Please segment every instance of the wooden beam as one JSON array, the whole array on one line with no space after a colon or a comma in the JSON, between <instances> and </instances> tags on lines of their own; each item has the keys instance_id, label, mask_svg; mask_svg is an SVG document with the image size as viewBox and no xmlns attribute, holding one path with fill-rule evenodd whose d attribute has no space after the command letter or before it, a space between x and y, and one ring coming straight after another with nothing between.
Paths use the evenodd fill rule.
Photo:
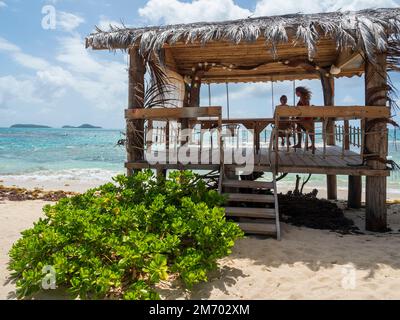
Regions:
<instances>
[{"instance_id":1,"label":"wooden beam","mask_svg":"<svg viewBox=\"0 0 400 320\"><path fill-rule=\"evenodd\" d=\"M335 62L335 66L341 69L345 69L345 68L356 60L362 58L362 54L361 56L360 52L355 52L351 50L344 50L339 53L337 61Z\"/></svg>"},{"instance_id":2,"label":"wooden beam","mask_svg":"<svg viewBox=\"0 0 400 320\"><path fill-rule=\"evenodd\" d=\"M367 177L366 182L366 227L367 231L382 232L387 232L387 209L386 205L387 189L387 179L384 177ZM380 105L382 109L386 109L387 99L387 56L383 53L377 53L374 63L367 61L366 66L365 78L366 100L366 104ZM376 123L366 120L366 128L370 128L370 132L377 132L374 134L369 134L365 136L365 147L364 154L372 153L379 154L381 159L386 159L388 152L388 136L386 123ZM372 168L377 170L386 168L386 165L380 162L371 160L366 163Z\"/></svg>"},{"instance_id":3,"label":"wooden beam","mask_svg":"<svg viewBox=\"0 0 400 320\"><path fill-rule=\"evenodd\" d=\"M135 120L142 119L153 120L161 120L170 119L174 120L179 119L193 119L205 117L217 117L221 116L222 112L222 107L188 107L186 108L164 108L142 109L129 109L125 111L125 115L126 119Z\"/></svg>"},{"instance_id":4,"label":"wooden beam","mask_svg":"<svg viewBox=\"0 0 400 320\"><path fill-rule=\"evenodd\" d=\"M163 50L162 48L162 58L161 58L166 68L175 72L179 73L178 71L178 67L174 56L172 50L168 48L164 48Z\"/></svg>"},{"instance_id":5,"label":"wooden beam","mask_svg":"<svg viewBox=\"0 0 400 320\"><path fill-rule=\"evenodd\" d=\"M323 92L324 98L324 102L325 106L335 106L334 100L335 94L335 85L334 78L329 76L328 70L320 69L319 71ZM331 175L327 174L327 196L329 200L337 200L337 178L335 175ZM328 146L335 145L335 134L334 136L335 128L335 123L333 119L328 119L325 130L327 139L326 143ZM325 116L321 116L324 118L330 118Z\"/></svg>"},{"instance_id":6,"label":"wooden beam","mask_svg":"<svg viewBox=\"0 0 400 320\"><path fill-rule=\"evenodd\" d=\"M346 120L357 119L361 119L390 118L391 114L390 108L385 107L373 106L322 106L302 107L280 106L276 106L276 112L277 116L282 117L304 117L327 118L332 118Z\"/></svg>"},{"instance_id":7,"label":"wooden beam","mask_svg":"<svg viewBox=\"0 0 400 320\"><path fill-rule=\"evenodd\" d=\"M349 176L348 187L348 208L356 209L360 209L361 208L362 196L362 177L360 176Z\"/></svg>"},{"instance_id":8,"label":"wooden beam","mask_svg":"<svg viewBox=\"0 0 400 320\"><path fill-rule=\"evenodd\" d=\"M128 108L131 110L136 110L144 108L144 81L145 69L144 62L137 49L130 49L129 52L130 61L129 65L128 104ZM128 119L127 122L126 137L127 141L126 145L128 162L131 161L135 162L144 159L144 120L140 120L132 121L132 119ZM131 170L127 171L128 176L132 174Z\"/></svg>"}]
</instances>

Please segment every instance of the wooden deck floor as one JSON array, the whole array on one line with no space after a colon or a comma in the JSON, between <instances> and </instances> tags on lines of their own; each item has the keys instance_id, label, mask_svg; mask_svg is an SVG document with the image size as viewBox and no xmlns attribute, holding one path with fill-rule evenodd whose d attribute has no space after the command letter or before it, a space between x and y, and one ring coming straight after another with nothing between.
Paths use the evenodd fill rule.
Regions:
<instances>
[{"instance_id":1,"label":"wooden deck floor","mask_svg":"<svg viewBox=\"0 0 400 320\"><path fill-rule=\"evenodd\" d=\"M316 174L344 175L365 176L390 176L390 170L374 170L370 167L361 165L362 161L360 155L352 151L345 151L344 157L340 147L334 146L328 146L324 157L322 148L317 148L314 156L311 151L297 150L292 149L288 152L285 150L279 150L279 167L278 171L281 173L294 173L305 174L309 173ZM219 163L215 163L189 164L185 165L181 164L150 164L146 162L139 162L135 163L126 163L126 167L130 169L141 169L145 168L160 169L181 170L185 169L192 170L219 170ZM255 157L254 171L259 172L271 172L275 167L275 151L270 156L267 148L261 148L260 152ZM239 166L226 161L224 165L228 168L236 168ZM214 159L219 151L215 150L213 154Z\"/></svg>"},{"instance_id":2,"label":"wooden deck floor","mask_svg":"<svg viewBox=\"0 0 400 320\"><path fill-rule=\"evenodd\" d=\"M288 173L304 173L323 174L367 176L388 176L390 171L384 170L373 170L369 167L365 165L363 167L361 156L353 151L345 151L343 156L342 149L336 146L327 146L326 155L325 157L322 149L317 148L315 155L310 151L297 150L297 152L292 149L288 152L284 151L279 151L279 172ZM271 155L273 166L275 163L275 152ZM267 157L267 155L263 155L262 157Z\"/></svg>"}]
</instances>

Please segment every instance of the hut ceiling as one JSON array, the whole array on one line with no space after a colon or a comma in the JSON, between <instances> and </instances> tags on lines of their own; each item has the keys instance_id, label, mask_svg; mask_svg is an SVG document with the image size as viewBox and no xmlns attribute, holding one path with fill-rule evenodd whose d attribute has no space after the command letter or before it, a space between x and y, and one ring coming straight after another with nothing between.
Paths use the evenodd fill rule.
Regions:
<instances>
[{"instance_id":1,"label":"hut ceiling","mask_svg":"<svg viewBox=\"0 0 400 320\"><path fill-rule=\"evenodd\" d=\"M301 79L311 79L319 77L317 70L323 69L337 77L360 75L364 72L364 62L366 58L373 62L376 52L388 52L388 70L399 70L400 58L400 7L391 9L373 9L354 12L339 12L315 14L299 14L279 16L251 18L239 20L211 23L207 22L142 28L120 28L111 25L109 31L98 30L86 38L86 46L96 50L126 50L136 47L144 58L148 60L158 56L164 62L163 56L168 56L164 63L184 76L191 76L201 63L203 82L215 82L236 81L240 82Z\"/></svg>"},{"instance_id":2,"label":"hut ceiling","mask_svg":"<svg viewBox=\"0 0 400 320\"><path fill-rule=\"evenodd\" d=\"M164 60L168 68L175 70L184 76L192 76L195 69L203 70L202 81L206 83L238 82L277 81L300 79L319 79L318 69L325 69L330 73L331 66L339 63L335 42L330 39L322 39L317 43L318 55L310 60L306 46L302 44L293 45L292 43L280 44L276 47L276 54L273 55L271 45L266 45L265 39L261 38L254 42L234 44L227 42L211 42L206 45L196 44L179 44L163 46L168 58ZM350 51L344 55L344 59L352 58L352 61L348 61L341 67L341 71L336 77L348 77L361 75L364 71L364 59L359 53Z\"/></svg>"}]
</instances>

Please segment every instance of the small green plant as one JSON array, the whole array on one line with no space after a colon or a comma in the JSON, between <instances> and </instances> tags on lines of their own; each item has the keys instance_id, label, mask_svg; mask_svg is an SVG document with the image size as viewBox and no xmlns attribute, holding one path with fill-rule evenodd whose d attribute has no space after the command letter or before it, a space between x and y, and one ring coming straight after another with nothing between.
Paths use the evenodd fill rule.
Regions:
<instances>
[{"instance_id":1,"label":"small green plant","mask_svg":"<svg viewBox=\"0 0 400 320\"><path fill-rule=\"evenodd\" d=\"M74 298L89 299L159 299L154 287L160 280L168 280L171 274L178 275L189 288L198 283L207 280L207 273L217 267L217 260L230 254L235 241L244 235L236 224L226 221L224 209L220 207L225 201L217 192L208 189L206 185L198 176L191 172L172 172L168 178L155 178L151 170L138 173L131 177L118 176L110 183L72 198L63 199L53 206L45 206L44 211L46 217L37 222L33 228L22 233L22 237L11 249L9 267L17 284L17 293L20 298L28 297L42 290L43 266L52 266L55 270L57 286L67 288Z\"/></svg>"}]
</instances>

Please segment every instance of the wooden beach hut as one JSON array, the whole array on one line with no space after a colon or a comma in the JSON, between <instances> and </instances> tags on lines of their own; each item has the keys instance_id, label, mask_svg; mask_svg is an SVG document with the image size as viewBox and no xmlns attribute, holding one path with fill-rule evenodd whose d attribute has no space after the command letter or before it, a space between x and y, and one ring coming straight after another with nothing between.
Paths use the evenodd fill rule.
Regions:
<instances>
[{"instance_id":1,"label":"wooden beach hut","mask_svg":"<svg viewBox=\"0 0 400 320\"><path fill-rule=\"evenodd\" d=\"M219 163L153 163L148 162L144 151L152 147L143 136L158 121L164 121L163 135L167 153L175 128L214 128L220 131L224 128L240 126L254 130L255 172L323 174L327 176L328 199L337 199L337 175L349 176L349 207L361 207L362 177L366 175L366 221L368 230L380 232L387 230L386 185L390 170L386 162L388 151L388 124L392 115L391 84L388 72L399 70L400 44L400 8L357 11L261 17L211 23L197 23L137 28L110 26L110 30L98 30L86 38L86 47L95 50L126 50L129 54L129 99L125 115L127 123L127 169L129 175L133 170L152 168L162 171L169 169L217 170L221 173L220 189L229 195L232 202L245 201L262 204L270 202L277 206L275 181L271 184L237 179L234 170L238 164L226 162L222 154L223 138L216 143L221 155ZM305 79L319 79L324 97L324 106L306 107L277 107L274 119L223 119L220 107L201 107L200 93L201 85L219 83L239 83L272 82ZM278 133L282 118L289 119L313 118L320 124L322 144L315 151L307 150L279 149ZM335 79L343 77L365 77L365 106L335 106ZM146 100L156 91L153 85L161 92L165 89L166 78L172 81L180 105L168 108L157 108L157 98L146 104ZM279 210L229 207L226 212L231 216L275 219ZM260 142L260 133L270 125L276 137L268 146ZM237 188L264 189L274 189L275 197L251 193L239 193ZM247 222L243 227L253 233L267 233L272 231ZM271 230L279 235L279 219L276 220L276 229ZM165 99L160 99L159 107L164 107ZM146 78L150 79L150 85L145 85Z\"/></svg>"}]
</instances>

